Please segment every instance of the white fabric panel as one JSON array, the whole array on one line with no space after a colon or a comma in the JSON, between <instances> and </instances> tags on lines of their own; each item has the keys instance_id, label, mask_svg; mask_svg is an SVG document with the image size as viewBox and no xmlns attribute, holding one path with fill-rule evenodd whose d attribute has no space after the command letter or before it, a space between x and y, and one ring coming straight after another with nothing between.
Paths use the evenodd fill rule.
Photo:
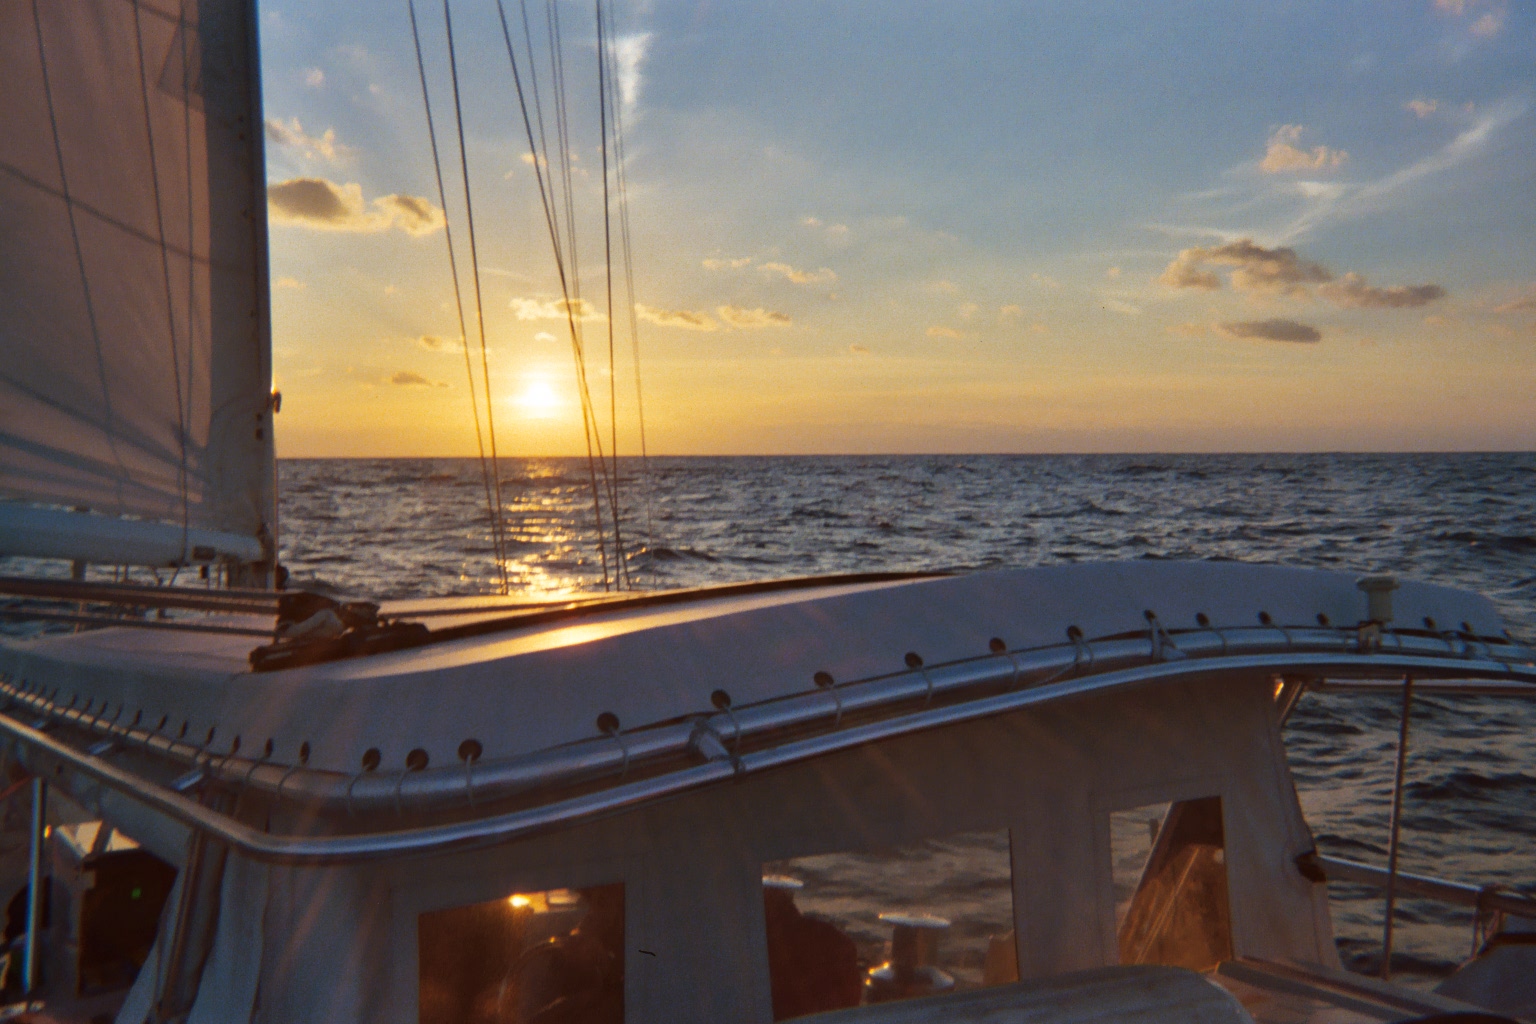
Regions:
<instances>
[{"instance_id":1,"label":"white fabric panel","mask_svg":"<svg viewBox=\"0 0 1536 1024\"><path fill-rule=\"evenodd\" d=\"M109 0L0 0L0 65L6 69L6 102L0 105L0 497L70 505L252 535L272 522L270 387L261 124L251 69L256 56L248 0Z\"/></svg>"}]
</instances>

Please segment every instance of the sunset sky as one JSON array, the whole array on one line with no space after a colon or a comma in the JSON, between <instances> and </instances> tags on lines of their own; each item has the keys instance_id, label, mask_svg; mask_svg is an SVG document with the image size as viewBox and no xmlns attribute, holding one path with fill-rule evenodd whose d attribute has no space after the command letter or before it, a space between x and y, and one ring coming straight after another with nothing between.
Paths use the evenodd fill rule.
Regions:
<instances>
[{"instance_id":1,"label":"sunset sky","mask_svg":"<svg viewBox=\"0 0 1536 1024\"><path fill-rule=\"evenodd\" d=\"M1286 4L616 3L613 39L623 122L647 436L652 453L761 453L1536 449L1536 6L1485 0ZM280 456L474 455L470 394L406 4L262 2L276 383L285 395L277 436ZM494 1L459 0L453 10L498 450L505 455L583 452L572 351L554 260ZM589 2L560 2L571 161L589 381L605 436L609 417L594 16ZM478 386L481 360L441 3L417 4ZM637 453L635 385L621 277L617 294L619 452ZM550 136L554 106L543 3L528 4ZM522 6L505 5L522 61Z\"/></svg>"}]
</instances>

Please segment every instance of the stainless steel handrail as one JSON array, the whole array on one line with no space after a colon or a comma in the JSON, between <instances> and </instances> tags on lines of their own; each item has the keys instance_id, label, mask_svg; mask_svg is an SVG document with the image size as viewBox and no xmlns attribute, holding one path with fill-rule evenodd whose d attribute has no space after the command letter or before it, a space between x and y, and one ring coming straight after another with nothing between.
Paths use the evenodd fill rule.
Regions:
<instances>
[{"instance_id":1,"label":"stainless steel handrail","mask_svg":"<svg viewBox=\"0 0 1536 1024\"><path fill-rule=\"evenodd\" d=\"M1514 678L1536 683L1536 665L1512 666L1503 661L1397 654L1300 653L1288 651L1261 655L1177 659L1078 676L821 733L766 748L743 752L534 807L419 828L336 835L272 835L255 829L53 737L9 715L0 715L0 732L28 751L60 763L192 828L208 832L256 860L293 863L348 862L499 843L552 827L612 814L648 800L689 791L721 780L779 767L859 745L1046 703L1174 678L1224 674L1264 675L1281 672L1400 674L1410 670L1416 674ZM1011 678L1012 667L998 668L993 678ZM907 681L907 687L921 694L924 686Z\"/></svg>"},{"instance_id":2,"label":"stainless steel handrail","mask_svg":"<svg viewBox=\"0 0 1536 1024\"><path fill-rule=\"evenodd\" d=\"M1381 671L1392 656L1410 657L1403 667L1422 667L1430 676L1491 678L1523 687L1536 682L1536 653L1521 646L1477 641L1450 648L1442 637L1386 635L1391 642L1371 653L1359 653L1353 630L1261 627L1174 634L1175 650L1144 637L1096 640L1015 651L843 683L829 689L813 684L800 694L731 709L730 734L748 743L788 730L831 727L918 700L963 698L968 692L986 693L1000 687L1027 688L1067 676L1153 664L1187 665L1223 656L1281 654L1297 667L1313 665L1316 676L1401 676L1401 671ZM10 698L34 717L88 731L126 748L138 748L203 771L205 778L316 807L344 807L349 813L450 804L490 803L546 787L647 770L690 755L696 720L724 716L703 711L691 721L629 730L618 744L611 734L494 762L452 763L420 771L343 772L285 764L265 754L254 758L240 751L212 752L203 744L122 722L122 707L109 719L106 708L58 706L54 695L0 680L0 698Z\"/></svg>"},{"instance_id":3,"label":"stainless steel handrail","mask_svg":"<svg viewBox=\"0 0 1536 1024\"><path fill-rule=\"evenodd\" d=\"M1486 910L1494 910L1525 918L1536 919L1536 898L1487 886L1483 887L1397 871L1394 885L1401 892L1452 904ZM1319 854L1316 859L1331 881L1345 881L1385 888L1389 881L1390 869L1337 857Z\"/></svg>"}]
</instances>

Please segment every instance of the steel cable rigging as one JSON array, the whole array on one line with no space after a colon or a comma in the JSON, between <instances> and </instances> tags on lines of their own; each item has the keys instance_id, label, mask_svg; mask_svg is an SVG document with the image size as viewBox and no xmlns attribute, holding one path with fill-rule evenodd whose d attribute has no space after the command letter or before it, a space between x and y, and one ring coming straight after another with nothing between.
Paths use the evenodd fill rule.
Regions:
<instances>
[{"instance_id":1,"label":"steel cable rigging","mask_svg":"<svg viewBox=\"0 0 1536 1024\"><path fill-rule=\"evenodd\" d=\"M479 414L479 403L470 352L459 276L453 242L433 116L418 26L414 8L414 0L407 0L440 203L444 211L444 228L458 320L471 401L478 455L484 487L500 589L503 594L509 591L506 564L506 553L499 499L499 474L493 464L488 467ZM492 474L497 476L497 486L493 487Z\"/></svg>"}]
</instances>

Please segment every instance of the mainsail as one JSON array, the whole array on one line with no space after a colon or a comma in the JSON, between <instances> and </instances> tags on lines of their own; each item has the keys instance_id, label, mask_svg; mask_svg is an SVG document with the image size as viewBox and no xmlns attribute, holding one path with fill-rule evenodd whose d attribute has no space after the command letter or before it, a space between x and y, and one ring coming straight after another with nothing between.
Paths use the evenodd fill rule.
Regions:
<instances>
[{"instance_id":1,"label":"mainsail","mask_svg":"<svg viewBox=\"0 0 1536 1024\"><path fill-rule=\"evenodd\" d=\"M240 0L0 0L0 59L6 95L0 118L0 498L26 503L28 530L0 528L0 553L95 559L100 553L101 516L126 517L121 563L164 560L164 542L146 559L134 558L135 536L180 537L170 561L272 561L276 529L263 134L254 2ZM92 543L83 549L70 539L80 512L90 511ZM0 520L15 523L20 507L10 506Z\"/></svg>"}]
</instances>

